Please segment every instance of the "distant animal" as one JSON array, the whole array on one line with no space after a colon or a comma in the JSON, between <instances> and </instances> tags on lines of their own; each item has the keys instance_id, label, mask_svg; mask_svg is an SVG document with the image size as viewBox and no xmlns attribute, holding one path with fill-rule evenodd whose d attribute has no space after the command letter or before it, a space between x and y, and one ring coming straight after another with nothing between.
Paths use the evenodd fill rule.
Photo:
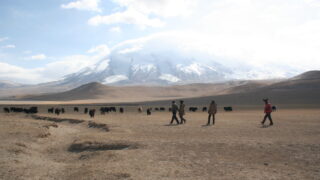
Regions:
<instances>
[{"instance_id":1,"label":"distant animal","mask_svg":"<svg viewBox=\"0 0 320 180\"><path fill-rule=\"evenodd\" d=\"M168 108L169 112L172 112L172 108L170 108L172 107Z\"/></svg>"},{"instance_id":2,"label":"distant animal","mask_svg":"<svg viewBox=\"0 0 320 180\"><path fill-rule=\"evenodd\" d=\"M119 108L120 113L124 113L124 108L122 107Z\"/></svg>"},{"instance_id":3,"label":"distant animal","mask_svg":"<svg viewBox=\"0 0 320 180\"><path fill-rule=\"evenodd\" d=\"M233 111L233 109L230 105L229 107L224 107L224 110L227 111Z\"/></svg>"},{"instance_id":4,"label":"distant animal","mask_svg":"<svg viewBox=\"0 0 320 180\"><path fill-rule=\"evenodd\" d=\"M28 109L24 109L24 112L28 114L33 114L38 113L38 108L36 107L31 107Z\"/></svg>"},{"instance_id":5,"label":"distant animal","mask_svg":"<svg viewBox=\"0 0 320 180\"><path fill-rule=\"evenodd\" d=\"M204 112L208 111L207 110L207 107L203 107L202 110Z\"/></svg>"},{"instance_id":6,"label":"distant animal","mask_svg":"<svg viewBox=\"0 0 320 180\"><path fill-rule=\"evenodd\" d=\"M117 112L116 107L109 107L110 112Z\"/></svg>"},{"instance_id":7,"label":"distant animal","mask_svg":"<svg viewBox=\"0 0 320 180\"><path fill-rule=\"evenodd\" d=\"M272 111L276 111L277 109L277 107L276 106L272 106Z\"/></svg>"},{"instance_id":8,"label":"distant animal","mask_svg":"<svg viewBox=\"0 0 320 180\"><path fill-rule=\"evenodd\" d=\"M155 108L155 111L159 111L159 108Z\"/></svg>"},{"instance_id":9,"label":"distant animal","mask_svg":"<svg viewBox=\"0 0 320 180\"><path fill-rule=\"evenodd\" d=\"M85 114L89 113L88 112L88 108L85 108L84 111Z\"/></svg>"},{"instance_id":10,"label":"distant animal","mask_svg":"<svg viewBox=\"0 0 320 180\"><path fill-rule=\"evenodd\" d=\"M90 118L94 118L95 114L95 109L93 109L89 110L89 112Z\"/></svg>"},{"instance_id":11,"label":"distant animal","mask_svg":"<svg viewBox=\"0 0 320 180\"><path fill-rule=\"evenodd\" d=\"M48 111L48 113L54 113L54 108L49 108Z\"/></svg>"},{"instance_id":12,"label":"distant animal","mask_svg":"<svg viewBox=\"0 0 320 180\"><path fill-rule=\"evenodd\" d=\"M14 107L10 107L10 112L22 112L25 110L22 108Z\"/></svg>"},{"instance_id":13,"label":"distant animal","mask_svg":"<svg viewBox=\"0 0 320 180\"><path fill-rule=\"evenodd\" d=\"M138 106L138 111L140 114L143 110L141 106L139 108Z\"/></svg>"},{"instance_id":14,"label":"distant animal","mask_svg":"<svg viewBox=\"0 0 320 180\"><path fill-rule=\"evenodd\" d=\"M3 108L5 113L10 113L10 109L6 107L4 108Z\"/></svg>"},{"instance_id":15,"label":"distant animal","mask_svg":"<svg viewBox=\"0 0 320 180\"><path fill-rule=\"evenodd\" d=\"M74 107L74 112L79 112L79 108L78 107Z\"/></svg>"},{"instance_id":16,"label":"distant animal","mask_svg":"<svg viewBox=\"0 0 320 180\"><path fill-rule=\"evenodd\" d=\"M61 112L62 114L65 113L65 109L63 108L61 108Z\"/></svg>"},{"instance_id":17,"label":"distant animal","mask_svg":"<svg viewBox=\"0 0 320 180\"><path fill-rule=\"evenodd\" d=\"M149 107L147 110L147 115L151 115L151 109Z\"/></svg>"},{"instance_id":18,"label":"distant animal","mask_svg":"<svg viewBox=\"0 0 320 180\"><path fill-rule=\"evenodd\" d=\"M55 114L59 116L59 115L61 111L59 108L56 108L55 110Z\"/></svg>"},{"instance_id":19,"label":"distant animal","mask_svg":"<svg viewBox=\"0 0 320 180\"><path fill-rule=\"evenodd\" d=\"M107 110L106 107L101 107L100 110L101 115L104 115L105 114Z\"/></svg>"},{"instance_id":20,"label":"distant animal","mask_svg":"<svg viewBox=\"0 0 320 180\"><path fill-rule=\"evenodd\" d=\"M189 111L195 112L199 109L197 107L189 107Z\"/></svg>"},{"instance_id":21,"label":"distant animal","mask_svg":"<svg viewBox=\"0 0 320 180\"><path fill-rule=\"evenodd\" d=\"M161 111L165 111L165 108L164 107L160 107L159 111L160 110Z\"/></svg>"}]
</instances>

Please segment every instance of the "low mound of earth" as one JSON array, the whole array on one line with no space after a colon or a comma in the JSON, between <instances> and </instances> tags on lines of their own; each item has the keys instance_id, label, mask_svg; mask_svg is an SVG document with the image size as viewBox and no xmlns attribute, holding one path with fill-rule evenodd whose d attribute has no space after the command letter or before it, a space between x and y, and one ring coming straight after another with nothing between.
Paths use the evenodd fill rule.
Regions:
<instances>
[{"instance_id":1,"label":"low mound of earth","mask_svg":"<svg viewBox=\"0 0 320 180\"><path fill-rule=\"evenodd\" d=\"M228 89L225 94L211 96L207 96L190 98L185 99L186 103L197 105L204 105L210 103L211 100L215 100L219 104L225 106L231 106L235 105L239 106L244 105L259 105L263 103L262 100L264 98L269 98L272 104L283 105L288 105L292 107L320 107L320 78L319 71L314 71L316 72L306 73L301 75L294 78L274 83L268 83L254 82L254 81ZM158 102L151 102L146 104L166 104L171 103L168 101L162 101Z\"/></svg>"},{"instance_id":2,"label":"low mound of earth","mask_svg":"<svg viewBox=\"0 0 320 180\"><path fill-rule=\"evenodd\" d=\"M103 99L109 101L123 101L121 102L132 101L154 100L169 99L174 98L195 97L204 96L210 94L212 95L217 94L224 94L226 89L245 83L246 82L233 82L214 84L191 84L187 85L165 86L108 86L95 82L86 84L79 87L66 92L49 94L24 96L24 97L18 99L23 100L28 100L51 101L67 101L74 100L97 99Z\"/></svg>"},{"instance_id":3,"label":"low mound of earth","mask_svg":"<svg viewBox=\"0 0 320 180\"><path fill-rule=\"evenodd\" d=\"M314 71L309 71L301 74L292 78L294 80L305 80L316 79L320 79L320 71L316 70Z\"/></svg>"}]
</instances>

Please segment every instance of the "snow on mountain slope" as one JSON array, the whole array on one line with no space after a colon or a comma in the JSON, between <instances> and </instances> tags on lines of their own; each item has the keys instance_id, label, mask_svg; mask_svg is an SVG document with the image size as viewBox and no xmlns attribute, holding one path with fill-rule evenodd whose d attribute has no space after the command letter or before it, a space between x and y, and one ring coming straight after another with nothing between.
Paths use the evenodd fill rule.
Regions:
<instances>
[{"instance_id":1,"label":"snow on mountain slope","mask_svg":"<svg viewBox=\"0 0 320 180\"><path fill-rule=\"evenodd\" d=\"M191 43L187 43L181 47L181 43L184 39L175 36L164 38L160 35L126 41L113 47L108 55L103 60L92 66L84 69L76 73L67 76L59 83L66 84L74 84L79 85L91 82L100 82L106 84L115 84L119 85L134 84L162 84L207 83L235 79L256 79L254 78L264 79L264 77L272 78L277 77L285 77L289 75L280 70L275 68L255 67L241 62L237 64L224 62L224 60L211 55L200 49L196 49L192 47L188 48Z\"/></svg>"}]
</instances>

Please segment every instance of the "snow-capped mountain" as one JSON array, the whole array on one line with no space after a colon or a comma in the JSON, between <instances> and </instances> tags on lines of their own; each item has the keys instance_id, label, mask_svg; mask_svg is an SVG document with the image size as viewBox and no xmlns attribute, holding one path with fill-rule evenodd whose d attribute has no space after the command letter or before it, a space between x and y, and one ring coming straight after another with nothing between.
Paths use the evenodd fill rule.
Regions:
<instances>
[{"instance_id":1,"label":"snow-capped mountain","mask_svg":"<svg viewBox=\"0 0 320 180\"><path fill-rule=\"evenodd\" d=\"M160 35L146 38L131 40L124 42L113 47L108 55L103 59L89 67L87 67L76 73L65 76L59 83L62 84L69 84L80 85L91 82L99 82L105 84L127 85L130 84L176 84L195 83L205 83L236 79L256 79L275 78L282 78L290 76L290 74L283 74L282 68L268 67L263 66L259 67L250 65L243 62L227 61L227 59L216 57L206 52L205 49L198 48L194 48L194 43L180 43L185 42L184 38L173 36L168 37Z\"/></svg>"},{"instance_id":2,"label":"snow-capped mountain","mask_svg":"<svg viewBox=\"0 0 320 180\"><path fill-rule=\"evenodd\" d=\"M202 64L195 61L190 61L187 63L174 63L169 59L161 61L154 60L144 62L140 60L135 61L135 58L123 59L119 61L116 57L112 57L109 59L105 59L101 61L94 66L85 68L79 72L66 76L60 83L67 83L84 84L90 82L100 82L104 84L153 84L193 83L196 82L215 82L225 80L225 75L229 70L218 64Z\"/></svg>"}]
</instances>

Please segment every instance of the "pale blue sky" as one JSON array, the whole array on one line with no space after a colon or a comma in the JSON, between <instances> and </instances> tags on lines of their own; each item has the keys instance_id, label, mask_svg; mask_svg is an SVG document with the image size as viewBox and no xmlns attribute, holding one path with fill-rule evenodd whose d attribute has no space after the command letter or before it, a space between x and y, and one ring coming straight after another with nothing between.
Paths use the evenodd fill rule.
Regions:
<instances>
[{"instance_id":1,"label":"pale blue sky","mask_svg":"<svg viewBox=\"0 0 320 180\"><path fill-rule=\"evenodd\" d=\"M56 80L67 74L75 72L107 56L114 48L129 40L132 45L140 40L161 35L162 38L171 38L176 35L178 39L171 39L182 46L201 51L223 60L233 60L250 64L254 67L261 67L272 65L283 71L294 69L298 72L314 69L320 69L320 0L173 0L20 0L0 0L0 80L9 80L27 83L35 83Z\"/></svg>"}]
</instances>

